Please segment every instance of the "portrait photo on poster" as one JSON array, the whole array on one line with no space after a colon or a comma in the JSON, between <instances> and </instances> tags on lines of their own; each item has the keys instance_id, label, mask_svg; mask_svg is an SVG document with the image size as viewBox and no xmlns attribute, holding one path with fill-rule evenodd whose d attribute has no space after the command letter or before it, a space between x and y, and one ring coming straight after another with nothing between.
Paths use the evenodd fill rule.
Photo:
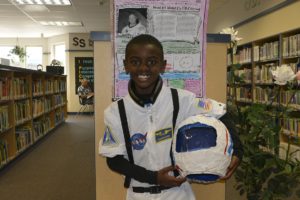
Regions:
<instances>
[{"instance_id":1,"label":"portrait photo on poster","mask_svg":"<svg viewBox=\"0 0 300 200\"><path fill-rule=\"evenodd\" d=\"M147 33L147 9L145 8L127 8L123 9L119 9L118 24L118 33L124 35L130 35L134 36Z\"/></svg>"}]
</instances>

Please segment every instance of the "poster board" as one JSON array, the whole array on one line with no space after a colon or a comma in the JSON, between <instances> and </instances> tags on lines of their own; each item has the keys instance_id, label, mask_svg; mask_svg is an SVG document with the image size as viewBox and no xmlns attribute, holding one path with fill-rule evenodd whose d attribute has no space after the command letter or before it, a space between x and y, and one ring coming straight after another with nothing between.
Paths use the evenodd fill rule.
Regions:
<instances>
[{"instance_id":1,"label":"poster board","mask_svg":"<svg viewBox=\"0 0 300 200\"><path fill-rule=\"evenodd\" d=\"M89 81L89 85L91 88L93 92L94 90L94 61L93 57L75 57L75 91L76 95L78 93L77 90L78 88L81 84L80 80L85 79L86 79Z\"/></svg>"},{"instance_id":2,"label":"poster board","mask_svg":"<svg viewBox=\"0 0 300 200\"><path fill-rule=\"evenodd\" d=\"M129 77L125 72L123 62L125 55L125 48L127 43L134 37L140 34L149 34L154 36L161 42L164 49L164 58L167 62L166 71L162 76L165 85L172 87L185 89L193 92L199 97L205 97L205 58L206 36L206 31L208 8L208 4L209 0L146 0L114 0L112 8L113 20L113 29L112 34L114 59L113 57L114 73L114 91L113 98L117 98L125 96L127 92ZM133 15L136 22L134 26L130 26L130 21Z\"/></svg>"}]
</instances>

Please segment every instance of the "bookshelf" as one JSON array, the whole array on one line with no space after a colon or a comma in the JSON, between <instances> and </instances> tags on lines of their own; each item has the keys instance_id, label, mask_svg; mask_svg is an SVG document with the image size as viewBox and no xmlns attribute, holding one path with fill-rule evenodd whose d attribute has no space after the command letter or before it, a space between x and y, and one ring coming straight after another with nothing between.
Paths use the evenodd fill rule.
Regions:
<instances>
[{"instance_id":1,"label":"bookshelf","mask_svg":"<svg viewBox=\"0 0 300 200\"><path fill-rule=\"evenodd\" d=\"M19 155L60 124L64 122L67 117L67 103L66 76L62 75L57 75L45 72L0 65L0 169L16 158Z\"/></svg>"},{"instance_id":2,"label":"bookshelf","mask_svg":"<svg viewBox=\"0 0 300 200\"><path fill-rule=\"evenodd\" d=\"M284 64L289 64L296 73L300 68L300 28L297 29L281 33L244 44L238 46L234 55L232 52L232 48L228 48L227 55L227 102L230 103L234 99L243 106L250 106L255 103L260 104L267 104L272 101L274 105L279 105L286 106L288 101L292 100L289 106L289 110L292 110L291 114L283 117L277 120L281 128L280 143L285 145L291 137L295 148L300 149L300 87L296 80L292 88L284 87L280 88L279 97L275 100L270 97L275 93L275 87L270 70ZM232 78L232 71L244 80L243 82L235 83Z\"/></svg>"}]
</instances>

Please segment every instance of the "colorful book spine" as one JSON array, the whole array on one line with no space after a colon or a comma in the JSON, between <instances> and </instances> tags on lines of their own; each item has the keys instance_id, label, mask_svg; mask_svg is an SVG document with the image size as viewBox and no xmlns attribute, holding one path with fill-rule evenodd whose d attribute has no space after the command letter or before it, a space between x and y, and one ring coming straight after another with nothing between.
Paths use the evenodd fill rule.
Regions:
<instances>
[{"instance_id":1,"label":"colorful book spine","mask_svg":"<svg viewBox=\"0 0 300 200\"><path fill-rule=\"evenodd\" d=\"M11 78L7 77L0 77L0 101L3 100L10 100L12 97L12 91L13 93L12 86L12 82Z\"/></svg>"},{"instance_id":2,"label":"colorful book spine","mask_svg":"<svg viewBox=\"0 0 300 200\"><path fill-rule=\"evenodd\" d=\"M24 127L17 127L15 133L16 135L16 139L17 149L19 152L25 149L30 145L31 145L32 141L32 131L31 127L27 126L22 126Z\"/></svg>"},{"instance_id":3,"label":"colorful book spine","mask_svg":"<svg viewBox=\"0 0 300 200\"><path fill-rule=\"evenodd\" d=\"M0 106L0 134L3 131L7 130L10 127L9 122L9 110L7 105L3 105L5 106Z\"/></svg>"},{"instance_id":4,"label":"colorful book spine","mask_svg":"<svg viewBox=\"0 0 300 200\"><path fill-rule=\"evenodd\" d=\"M44 105L45 107L44 99L42 98L37 98L39 99L34 99L32 100L33 112L33 117L35 117L39 116L43 114L45 110Z\"/></svg>"},{"instance_id":5,"label":"colorful book spine","mask_svg":"<svg viewBox=\"0 0 300 200\"><path fill-rule=\"evenodd\" d=\"M43 95L43 83L41 79L37 79L39 80L33 80L33 87L32 92L33 90L33 96L36 96Z\"/></svg>"},{"instance_id":6,"label":"colorful book spine","mask_svg":"<svg viewBox=\"0 0 300 200\"><path fill-rule=\"evenodd\" d=\"M0 139L0 168L1 166L6 164L9 158L8 153L8 144L6 140Z\"/></svg>"},{"instance_id":7,"label":"colorful book spine","mask_svg":"<svg viewBox=\"0 0 300 200\"><path fill-rule=\"evenodd\" d=\"M25 100L23 101L15 102L15 117L16 123L17 125L25 121L30 119L31 117L30 107L30 103L29 100Z\"/></svg>"}]
</instances>

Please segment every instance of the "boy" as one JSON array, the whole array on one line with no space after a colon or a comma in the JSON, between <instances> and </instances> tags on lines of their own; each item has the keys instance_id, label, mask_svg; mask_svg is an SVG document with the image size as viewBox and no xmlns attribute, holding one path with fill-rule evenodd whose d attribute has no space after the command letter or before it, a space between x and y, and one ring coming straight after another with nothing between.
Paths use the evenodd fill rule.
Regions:
<instances>
[{"instance_id":1,"label":"boy","mask_svg":"<svg viewBox=\"0 0 300 200\"><path fill-rule=\"evenodd\" d=\"M139 35L131 40L126 47L124 64L126 72L130 74L130 79L128 88L129 94L121 100L125 103L125 114L127 117L128 130L131 144L130 150L132 150L133 162L130 161L130 154L127 153L126 144L123 133L124 127L120 119L120 114L117 102L112 103L105 111L105 122L106 128L104 137L100 142L99 153L107 158L107 163L110 169L131 178L130 184L124 184L128 187L127 194L127 199L141 200L150 199L173 200L191 200L195 199L194 195L189 184L184 177L175 177L173 173L174 169L170 152L172 141L172 131L173 127L172 118L174 108L172 96L170 88L163 86L163 82L160 75L164 73L166 62L163 55L163 49L161 44L155 37L148 35ZM224 114L223 107L213 101L204 105L198 100L193 93L183 90L177 89L179 102L179 110L177 118L178 123L190 116L197 114L205 114L218 117ZM225 179L230 177L233 172L238 165L240 159L234 155L232 161ZM233 150L237 152L242 152L238 149Z\"/></svg>"}]
</instances>

